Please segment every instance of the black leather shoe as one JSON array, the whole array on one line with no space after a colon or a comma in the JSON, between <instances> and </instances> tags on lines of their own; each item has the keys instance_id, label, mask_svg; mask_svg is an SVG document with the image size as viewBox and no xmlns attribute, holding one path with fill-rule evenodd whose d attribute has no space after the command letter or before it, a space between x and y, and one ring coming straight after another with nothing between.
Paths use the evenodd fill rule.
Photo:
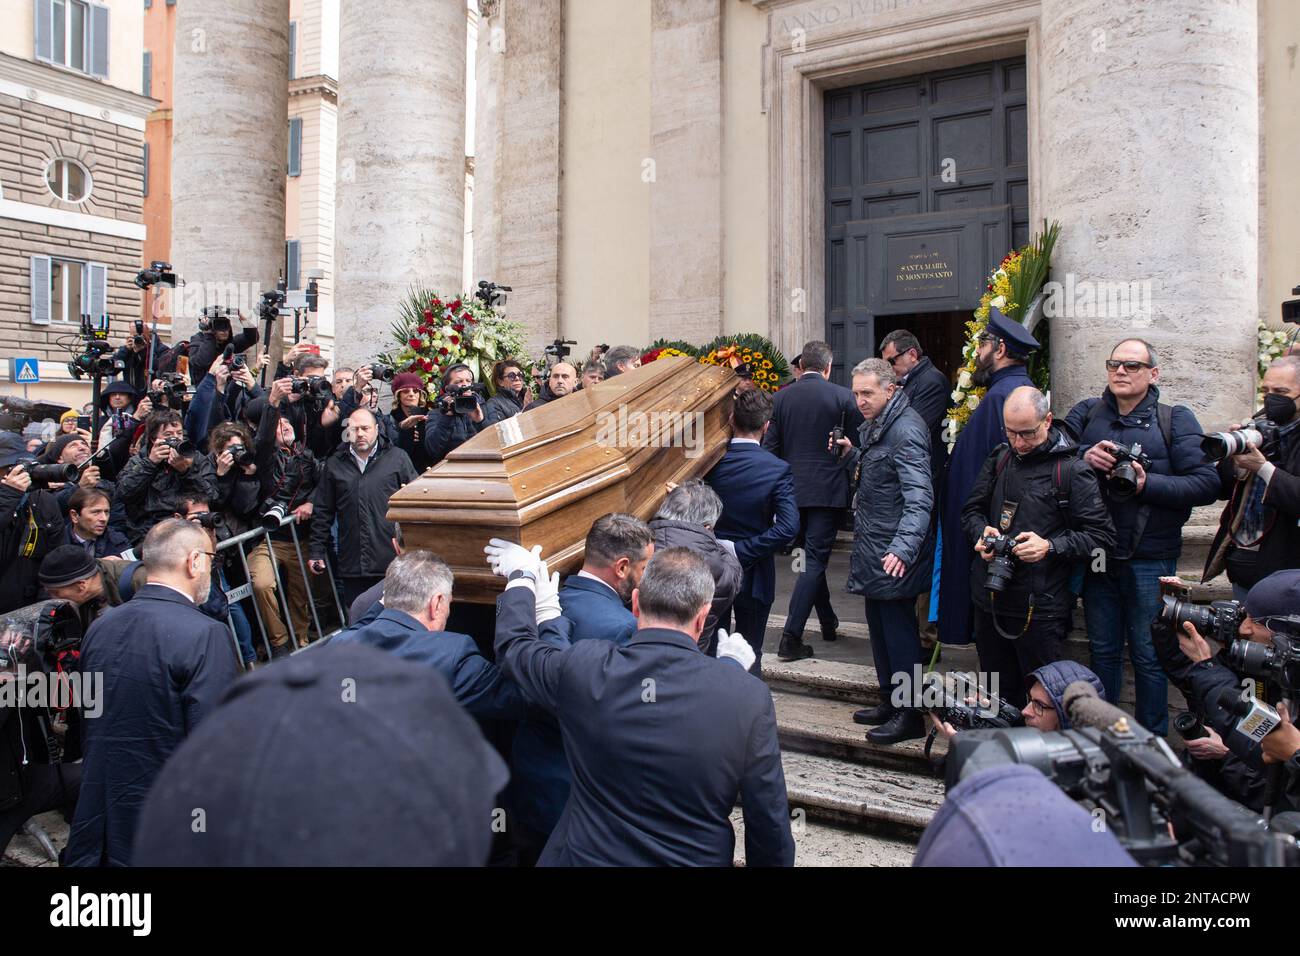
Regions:
<instances>
[{"instance_id":1,"label":"black leather shoe","mask_svg":"<svg viewBox=\"0 0 1300 956\"><path fill-rule=\"evenodd\" d=\"M839 622L836 620L828 628L824 626L821 627L821 636L824 641L831 642L838 640L838 635L837 631Z\"/></svg>"},{"instance_id":2,"label":"black leather shoe","mask_svg":"<svg viewBox=\"0 0 1300 956\"><path fill-rule=\"evenodd\" d=\"M870 742L881 745L890 745L913 739L925 737L924 723L920 712L909 709L896 712L887 723L866 732L866 737Z\"/></svg>"},{"instance_id":3,"label":"black leather shoe","mask_svg":"<svg viewBox=\"0 0 1300 956\"><path fill-rule=\"evenodd\" d=\"M814 653L812 648L798 638L783 636L778 647L778 661L789 662L813 657Z\"/></svg>"},{"instance_id":4,"label":"black leather shoe","mask_svg":"<svg viewBox=\"0 0 1300 956\"><path fill-rule=\"evenodd\" d=\"M883 703L871 708L861 709L854 712L853 717L854 722L863 725L872 726L886 724L895 713L895 709L888 703Z\"/></svg>"}]
</instances>

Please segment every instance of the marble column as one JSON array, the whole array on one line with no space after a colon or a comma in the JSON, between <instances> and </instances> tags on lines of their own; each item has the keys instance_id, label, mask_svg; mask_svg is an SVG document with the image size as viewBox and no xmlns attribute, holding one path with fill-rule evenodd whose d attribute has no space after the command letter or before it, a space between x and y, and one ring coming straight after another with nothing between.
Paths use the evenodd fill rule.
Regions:
<instances>
[{"instance_id":1,"label":"marble column","mask_svg":"<svg viewBox=\"0 0 1300 956\"><path fill-rule=\"evenodd\" d=\"M225 0L219 3L184 2L178 6L175 39L171 171L172 263L187 285L172 297L173 333L176 342L193 333L201 307L207 303L240 308L252 322L260 293L274 288L285 260L285 181L287 169L287 129L289 0Z\"/></svg>"},{"instance_id":2,"label":"marble column","mask_svg":"<svg viewBox=\"0 0 1300 956\"><path fill-rule=\"evenodd\" d=\"M1173 6L1136 0L1042 0L1038 132L1043 167L1030 173L1040 178L1040 215L1062 222L1051 278L1062 283L1059 314L1052 318L1053 404L1059 413L1105 386L1103 361L1112 345L1128 334L1147 339L1159 350L1164 400L1192 406L1206 427L1238 418L1250 408L1254 390L1258 312L1258 90L1257 13L1255 0L1185 0Z\"/></svg>"},{"instance_id":3,"label":"marble column","mask_svg":"<svg viewBox=\"0 0 1300 956\"><path fill-rule=\"evenodd\" d=\"M395 347L389 328L410 285L418 283L451 295L462 292L464 225L467 13L464 0L391 0L381 5L344 2L340 14L339 134L336 197L336 362L347 365L373 360L376 353Z\"/></svg>"}]
</instances>

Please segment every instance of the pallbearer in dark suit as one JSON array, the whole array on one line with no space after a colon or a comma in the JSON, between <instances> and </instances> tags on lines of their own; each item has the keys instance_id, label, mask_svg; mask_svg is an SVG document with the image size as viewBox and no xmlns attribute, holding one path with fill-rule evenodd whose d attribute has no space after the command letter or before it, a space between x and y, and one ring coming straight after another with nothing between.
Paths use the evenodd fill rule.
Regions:
<instances>
[{"instance_id":1,"label":"pallbearer in dark suit","mask_svg":"<svg viewBox=\"0 0 1300 956\"><path fill-rule=\"evenodd\" d=\"M732 607L736 631L745 637L756 653L751 673L761 677L761 652L771 606L775 597L775 554L792 541L799 531L799 515L790 465L759 446L768 426L773 408L771 397L754 387L738 394L731 415L732 439L725 455L705 478L723 502L723 515L714 528L717 538L731 542L744 571L740 591ZM732 631L731 614L720 623L725 630Z\"/></svg>"},{"instance_id":2,"label":"pallbearer in dark suit","mask_svg":"<svg viewBox=\"0 0 1300 956\"><path fill-rule=\"evenodd\" d=\"M1032 385L1025 366L1028 356L1041 346L1022 325L1005 317L995 308L990 308L988 328L979 341L974 385L987 387L988 391L960 433L949 462L943 493L939 527L942 535L938 624L939 640L946 644L967 644L973 640L973 611L970 583L971 566L974 553L962 526L961 513L985 462L994 448L1006 441L1003 420L1003 406L1008 396L1018 387Z\"/></svg>"},{"instance_id":3,"label":"pallbearer in dark suit","mask_svg":"<svg viewBox=\"0 0 1300 956\"><path fill-rule=\"evenodd\" d=\"M587 640L565 647L538 638L537 624L559 614L558 582L537 558L517 545L494 541L488 550L493 569L510 580L497 603L496 649L498 662L532 702L555 715L572 772L572 790L538 863L542 866L731 866L735 844L730 815L738 799L743 811L747 866L793 865L794 848L773 703L766 686L729 659L704 656L696 646L710 610L716 584L705 560L683 547L656 552L632 597L639 630L625 647L606 640ZM720 656L732 638L720 637Z\"/></svg>"},{"instance_id":4,"label":"pallbearer in dark suit","mask_svg":"<svg viewBox=\"0 0 1300 956\"><path fill-rule=\"evenodd\" d=\"M802 639L804 628L815 603L824 638L833 641L838 621L830 605L825 573L832 547L849 499L849 479L829 447L830 433L838 426L854 442L863 419L848 389L830 382L832 351L827 342L807 342L800 357L801 376L795 382L777 393L771 423L762 445L791 466L801 522L804 567L795 583L777 656L783 661L812 657L813 651Z\"/></svg>"}]
</instances>

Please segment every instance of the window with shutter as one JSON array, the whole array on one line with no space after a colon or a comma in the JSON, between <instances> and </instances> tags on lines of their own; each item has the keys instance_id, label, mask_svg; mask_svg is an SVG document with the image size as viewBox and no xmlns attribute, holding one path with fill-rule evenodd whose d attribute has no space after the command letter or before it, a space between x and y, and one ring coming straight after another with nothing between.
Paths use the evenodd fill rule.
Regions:
<instances>
[{"instance_id":1,"label":"window with shutter","mask_svg":"<svg viewBox=\"0 0 1300 956\"><path fill-rule=\"evenodd\" d=\"M47 256L32 255L31 260L31 283L30 287L31 299L31 322L37 325L49 325L51 321L50 295L51 291L51 259Z\"/></svg>"},{"instance_id":2,"label":"window with shutter","mask_svg":"<svg viewBox=\"0 0 1300 956\"><path fill-rule=\"evenodd\" d=\"M94 76L107 79L108 75L109 59L109 11L108 7L93 3L90 7L90 25L89 38L86 45L89 53L89 73Z\"/></svg>"},{"instance_id":3,"label":"window with shutter","mask_svg":"<svg viewBox=\"0 0 1300 956\"><path fill-rule=\"evenodd\" d=\"M302 121L299 117L289 120L289 142L288 175L295 178L301 174Z\"/></svg>"},{"instance_id":4,"label":"window with shutter","mask_svg":"<svg viewBox=\"0 0 1300 956\"><path fill-rule=\"evenodd\" d=\"M285 272L287 288L292 290L301 289L300 264L300 240L288 240L286 244L286 267Z\"/></svg>"},{"instance_id":5,"label":"window with shutter","mask_svg":"<svg viewBox=\"0 0 1300 956\"><path fill-rule=\"evenodd\" d=\"M142 80L142 94L147 97L151 97L152 81L152 58L151 51L143 51Z\"/></svg>"},{"instance_id":6,"label":"window with shutter","mask_svg":"<svg viewBox=\"0 0 1300 956\"><path fill-rule=\"evenodd\" d=\"M54 60L52 31L53 11L52 0L35 0L34 14L35 30L35 59L49 63Z\"/></svg>"},{"instance_id":7,"label":"window with shutter","mask_svg":"<svg viewBox=\"0 0 1300 956\"><path fill-rule=\"evenodd\" d=\"M297 28L297 22L291 21L289 25L289 67L288 76L290 80L296 78L296 50Z\"/></svg>"}]
</instances>

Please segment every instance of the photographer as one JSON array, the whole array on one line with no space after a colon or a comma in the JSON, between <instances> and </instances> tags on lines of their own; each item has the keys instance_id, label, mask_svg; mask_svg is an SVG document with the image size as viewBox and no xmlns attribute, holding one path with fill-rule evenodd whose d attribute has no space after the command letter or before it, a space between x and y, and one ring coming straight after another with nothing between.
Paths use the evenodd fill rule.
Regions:
<instances>
[{"instance_id":1,"label":"photographer","mask_svg":"<svg viewBox=\"0 0 1300 956\"><path fill-rule=\"evenodd\" d=\"M496 388L496 394L485 403L484 410L483 428L519 414L531 404L531 395L524 374L522 365L514 359L505 359L494 364L492 372L493 381Z\"/></svg>"},{"instance_id":2,"label":"photographer","mask_svg":"<svg viewBox=\"0 0 1300 956\"><path fill-rule=\"evenodd\" d=\"M1090 567L1085 575L1083 597L1092 665L1106 687L1107 700L1119 701L1122 686L1124 646L1127 642L1136 684L1136 718L1151 732L1164 737L1168 729L1168 696L1166 679L1151 642L1150 624L1160 608L1158 578L1174 574L1181 549L1181 531L1194 506L1212 503L1218 493L1218 476L1199 448L1202 430L1190 408L1160 403L1160 369L1154 347L1141 339L1119 341L1106 362L1108 384L1101 397L1083 400L1070 411L1063 426L1077 438L1084 461L1096 471L1103 498L1116 528L1117 546L1102 568Z\"/></svg>"},{"instance_id":3,"label":"photographer","mask_svg":"<svg viewBox=\"0 0 1300 956\"><path fill-rule=\"evenodd\" d=\"M1024 725L1044 733L1072 729L1064 699L1066 687L1077 681L1085 681L1093 687L1101 699L1106 700L1105 689L1100 679L1093 671L1071 660L1061 660L1039 667L1026 677L1027 702L1021 711ZM935 730L950 739L960 731L950 723L942 720L931 710L930 721ZM989 700L967 699L966 703L988 706Z\"/></svg>"},{"instance_id":4,"label":"photographer","mask_svg":"<svg viewBox=\"0 0 1300 956\"><path fill-rule=\"evenodd\" d=\"M426 418L430 412L423 382L419 375L408 371L394 376L391 383L393 398L391 411L389 416L397 436L393 443L407 453L417 471L422 472L432 464L425 447Z\"/></svg>"},{"instance_id":5,"label":"photographer","mask_svg":"<svg viewBox=\"0 0 1300 956\"><path fill-rule=\"evenodd\" d=\"M241 328L240 332L234 333L230 316L221 314L210 317L206 315L199 320L199 330L190 339L188 352L190 368L191 384L197 387L202 375L225 350L227 345L232 346L235 354L243 353L254 346L260 338L255 324L251 327L243 327L246 317L241 313L237 313Z\"/></svg>"},{"instance_id":6,"label":"photographer","mask_svg":"<svg viewBox=\"0 0 1300 956\"><path fill-rule=\"evenodd\" d=\"M443 377L443 384L435 413L431 413L426 424L424 447L430 465L436 464L479 431L484 420L484 410L482 400L473 380L473 373L468 365L458 364L450 367Z\"/></svg>"},{"instance_id":7,"label":"photographer","mask_svg":"<svg viewBox=\"0 0 1300 956\"><path fill-rule=\"evenodd\" d=\"M289 398L292 379L284 378L272 383L265 407L252 406L250 412L257 412L256 456L260 480L261 514L277 517L295 516L299 540L304 548L311 535L312 499L320 474L320 465L313 453L299 442L292 425L281 413ZM327 610L331 603L326 579L313 575L304 576L289 526L271 530L271 548L284 571L287 604L295 638L302 644L310 639L308 601L314 602L323 627Z\"/></svg>"},{"instance_id":8,"label":"photographer","mask_svg":"<svg viewBox=\"0 0 1300 956\"><path fill-rule=\"evenodd\" d=\"M1257 751L1244 757L1230 751L1225 742L1237 720L1219 706L1219 695L1225 691L1240 692L1244 677L1234 669L1229 657L1230 643L1224 642L1216 651L1190 620L1183 620L1179 627L1176 613L1160 613L1151 624L1153 644L1162 667L1186 699L1189 711L1204 730L1204 736L1186 738L1192 769L1221 792L1258 812L1263 809L1265 780L1262 755ZM1258 644L1271 645L1275 634L1268 624L1271 619L1296 614L1300 609L1300 569L1276 572L1249 589L1243 605L1237 610L1230 603L1223 611L1237 614L1240 621L1233 637ZM1164 578L1162 583L1184 586L1177 578Z\"/></svg>"},{"instance_id":9,"label":"photographer","mask_svg":"<svg viewBox=\"0 0 1300 956\"><path fill-rule=\"evenodd\" d=\"M145 438L138 453L128 461L118 478L117 491L126 508L130 539L136 544L158 523L180 511L180 497L187 492L200 494L207 500L215 499L219 490L211 460L200 454L192 442L186 440L179 413L166 409L151 414L145 425Z\"/></svg>"},{"instance_id":10,"label":"photographer","mask_svg":"<svg viewBox=\"0 0 1300 956\"><path fill-rule=\"evenodd\" d=\"M281 414L290 421L298 438L322 461L334 452L341 442L343 417L334 399L332 382L326 378L329 363L318 354L308 351L309 343L297 343L286 356L286 362L292 363L288 368L282 363L275 377L279 379L291 374L295 376L294 388L287 397L287 403L281 407Z\"/></svg>"},{"instance_id":11,"label":"photographer","mask_svg":"<svg viewBox=\"0 0 1300 956\"><path fill-rule=\"evenodd\" d=\"M31 466L22 437L11 432L0 432L0 614L27 606L37 600L39 567L45 556L60 545L63 535L63 515L54 494L34 483Z\"/></svg>"},{"instance_id":12,"label":"photographer","mask_svg":"<svg viewBox=\"0 0 1300 956\"><path fill-rule=\"evenodd\" d=\"M208 448L210 432L223 423L239 421L248 402L262 395L252 372L243 361L241 356L219 356L200 381L185 416L185 431L200 449Z\"/></svg>"},{"instance_id":13,"label":"photographer","mask_svg":"<svg viewBox=\"0 0 1300 956\"><path fill-rule=\"evenodd\" d=\"M1002 411L1007 443L996 447L985 461L962 511L962 528L981 560L972 563L970 588L975 609L974 635L982 671L999 671L1002 686L1010 689L1008 700L1017 706L1024 706L1024 676L1043 665L1060 659L1075 597L1070 585L1075 562L1092 561L1098 549L1112 550L1115 540L1114 524L1103 503L1094 471L1078 457L1076 445L1053 421L1046 396L1033 386L1021 386L1010 392Z\"/></svg>"},{"instance_id":14,"label":"photographer","mask_svg":"<svg viewBox=\"0 0 1300 956\"><path fill-rule=\"evenodd\" d=\"M103 445L124 433L133 431L139 423L144 421L152 410L152 403L148 397L141 398L139 392L126 382L120 380L109 383L102 389L99 400L102 420L99 444Z\"/></svg>"},{"instance_id":15,"label":"photographer","mask_svg":"<svg viewBox=\"0 0 1300 956\"><path fill-rule=\"evenodd\" d=\"M1255 423L1246 423L1265 442L1262 449L1253 438L1242 443L1245 449L1224 459L1220 464L1221 489L1218 497L1227 499L1218 532L1211 547L1202 581L1210 580L1226 569L1235 597L1240 601L1251 586L1274 571L1300 567L1300 356L1285 356L1272 362L1263 379L1264 406Z\"/></svg>"},{"instance_id":16,"label":"photographer","mask_svg":"<svg viewBox=\"0 0 1300 956\"><path fill-rule=\"evenodd\" d=\"M160 378L163 373L174 371L179 355L188 351L190 343L179 343L169 349L155 331L145 334L143 320L136 319L134 335L114 353L115 360L121 361L125 369L122 379L138 392L143 393L153 380ZM152 359L148 358L152 341Z\"/></svg>"}]
</instances>

